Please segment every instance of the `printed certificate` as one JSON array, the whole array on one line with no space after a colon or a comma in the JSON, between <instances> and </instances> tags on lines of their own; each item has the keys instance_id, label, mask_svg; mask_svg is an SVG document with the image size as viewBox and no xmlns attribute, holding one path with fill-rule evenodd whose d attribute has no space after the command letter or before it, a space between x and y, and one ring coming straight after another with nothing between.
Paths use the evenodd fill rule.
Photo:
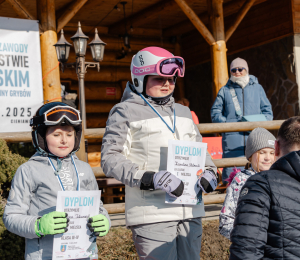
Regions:
<instances>
[{"instance_id":1,"label":"printed certificate","mask_svg":"<svg viewBox=\"0 0 300 260\"><path fill-rule=\"evenodd\" d=\"M202 201L202 192L199 193L200 189L197 185L197 180L204 170L205 166L206 153L207 149L207 144L205 143L174 140L169 140L168 149L168 155L167 170L171 173L175 175L184 182L184 190L183 195L177 198L172 197L166 194L166 198L165 203L181 204L192 205L200 204Z\"/></svg>"},{"instance_id":2,"label":"printed certificate","mask_svg":"<svg viewBox=\"0 0 300 260\"><path fill-rule=\"evenodd\" d=\"M52 260L57 259L70 259L87 258L91 255L92 251L96 245L96 237L89 237L92 234L87 226L88 218L99 214L100 199L101 191L59 191L57 197L56 211L66 212L70 220L68 230L66 233L60 234L54 236L53 251L53 255Z\"/></svg>"}]
</instances>

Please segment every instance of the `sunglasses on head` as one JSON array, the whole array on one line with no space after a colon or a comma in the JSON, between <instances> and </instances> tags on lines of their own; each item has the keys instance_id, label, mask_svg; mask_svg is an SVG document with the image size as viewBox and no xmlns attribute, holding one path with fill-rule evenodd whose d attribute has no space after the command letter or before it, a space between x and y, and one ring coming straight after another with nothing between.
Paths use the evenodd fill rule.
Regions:
<instances>
[{"instance_id":1,"label":"sunglasses on head","mask_svg":"<svg viewBox=\"0 0 300 260\"><path fill-rule=\"evenodd\" d=\"M236 73L238 69L239 72L241 72L246 68L234 68L230 70L232 71L230 72Z\"/></svg>"}]
</instances>

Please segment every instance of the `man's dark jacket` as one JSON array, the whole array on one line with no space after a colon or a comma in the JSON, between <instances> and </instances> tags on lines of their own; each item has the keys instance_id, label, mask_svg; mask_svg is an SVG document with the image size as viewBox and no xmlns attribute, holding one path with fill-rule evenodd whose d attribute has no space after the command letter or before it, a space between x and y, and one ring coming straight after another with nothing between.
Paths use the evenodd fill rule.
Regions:
<instances>
[{"instance_id":1,"label":"man's dark jacket","mask_svg":"<svg viewBox=\"0 0 300 260\"><path fill-rule=\"evenodd\" d=\"M276 161L269 171L265 171L252 176L249 178L241 191L236 212L236 216L231 237L232 244L230 248L230 259L252 260L259 259L300 259L300 151L292 152Z\"/></svg>"}]
</instances>

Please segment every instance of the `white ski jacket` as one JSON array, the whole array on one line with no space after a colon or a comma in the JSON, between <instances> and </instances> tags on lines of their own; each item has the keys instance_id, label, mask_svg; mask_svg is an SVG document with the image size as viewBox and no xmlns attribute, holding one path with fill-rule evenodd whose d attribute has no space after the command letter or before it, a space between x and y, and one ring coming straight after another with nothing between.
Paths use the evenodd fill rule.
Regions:
<instances>
[{"instance_id":1,"label":"white ski jacket","mask_svg":"<svg viewBox=\"0 0 300 260\"><path fill-rule=\"evenodd\" d=\"M174 107L176 115L176 130L174 135L161 119L143 99L137 94L132 91L128 82L121 101L110 112L106 126L106 130L103 138L101 154L101 165L107 177L113 177L126 185L125 190L125 203L126 225L129 226L168 221L182 220L192 218L201 217L205 215L203 201L200 205L191 206L168 204L165 203L165 192L161 190L150 191L140 190L140 181L143 175L147 171L151 171L156 172L167 169L168 140L175 139L189 141L201 142L202 138L197 128L193 122L190 110L186 107L175 103L173 98L164 105L158 105L153 101L149 101L155 108L169 125L172 126L174 118ZM216 173L216 168L207 152L206 163L206 167L213 169Z\"/></svg>"}]
</instances>

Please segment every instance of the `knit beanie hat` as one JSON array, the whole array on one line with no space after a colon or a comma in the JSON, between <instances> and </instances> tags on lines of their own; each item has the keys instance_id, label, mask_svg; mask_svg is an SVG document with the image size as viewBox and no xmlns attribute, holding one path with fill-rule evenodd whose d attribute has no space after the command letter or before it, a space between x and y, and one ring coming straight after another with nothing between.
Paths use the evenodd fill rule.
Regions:
<instances>
[{"instance_id":1,"label":"knit beanie hat","mask_svg":"<svg viewBox=\"0 0 300 260\"><path fill-rule=\"evenodd\" d=\"M250 134L247 140L245 153L247 160L256 152L264 148L268 148L275 149L275 146L274 146L276 138L275 139L274 135L267 130L263 128L258 127L253 130Z\"/></svg>"},{"instance_id":2,"label":"knit beanie hat","mask_svg":"<svg viewBox=\"0 0 300 260\"><path fill-rule=\"evenodd\" d=\"M246 69L248 74L249 74L249 70L248 65L246 61L246 60L239 58L234 59L231 63L230 68L230 72L231 70L231 69L239 67L242 67Z\"/></svg>"}]
</instances>

